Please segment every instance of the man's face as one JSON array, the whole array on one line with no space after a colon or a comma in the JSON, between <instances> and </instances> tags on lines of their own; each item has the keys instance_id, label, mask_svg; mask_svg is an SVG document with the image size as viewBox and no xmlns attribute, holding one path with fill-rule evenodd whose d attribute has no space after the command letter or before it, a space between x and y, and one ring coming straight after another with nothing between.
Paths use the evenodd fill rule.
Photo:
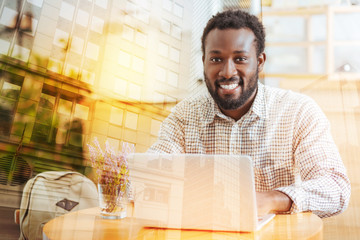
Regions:
<instances>
[{"instance_id":1,"label":"man's face","mask_svg":"<svg viewBox=\"0 0 360 240\"><path fill-rule=\"evenodd\" d=\"M241 108L245 104L253 101L255 97L257 88L258 72L261 71L265 60L265 55L261 54L257 58L255 43L255 36L252 31L246 28L240 29L224 29L226 30L215 29L210 31L206 38L205 45L205 53L203 57L204 69L204 76L208 90L215 101L222 110L235 110Z\"/></svg>"}]
</instances>

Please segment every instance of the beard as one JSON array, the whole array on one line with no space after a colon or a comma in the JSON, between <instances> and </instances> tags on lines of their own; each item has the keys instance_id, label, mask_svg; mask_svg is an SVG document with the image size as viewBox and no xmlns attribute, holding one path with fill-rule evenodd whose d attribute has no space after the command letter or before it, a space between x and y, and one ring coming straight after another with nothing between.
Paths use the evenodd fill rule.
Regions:
<instances>
[{"instance_id":1,"label":"beard","mask_svg":"<svg viewBox=\"0 0 360 240\"><path fill-rule=\"evenodd\" d=\"M249 84L247 88L243 90L239 97L235 98L230 95L222 97L218 94L218 90L220 87L220 83L230 82L234 83L235 82L239 82L240 87L244 88L244 82L243 78L239 77L233 77L229 79L224 78L220 78L215 80L214 87L212 87L208 78L204 71L204 77L208 91L216 103L221 109L228 110L234 110L239 108L244 105L257 89L258 85L258 68L255 74L250 78L248 84Z\"/></svg>"}]
</instances>

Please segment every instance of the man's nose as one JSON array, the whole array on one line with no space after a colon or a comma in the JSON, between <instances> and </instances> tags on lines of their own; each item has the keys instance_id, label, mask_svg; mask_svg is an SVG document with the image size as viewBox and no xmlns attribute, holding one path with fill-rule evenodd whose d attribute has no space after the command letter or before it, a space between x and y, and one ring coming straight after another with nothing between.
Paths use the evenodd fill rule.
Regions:
<instances>
[{"instance_id":1,"label":"man's nose","mask_svg":"<svg viewBox=\"0 0 360 240\"><path fill-rule=\"evenodd\" d=\"M220 72L219 71L219 76L227 79L233 77L235 75L237 75L237 70L234 62L232 61L234 60L227 60L224 64Z\"/></svg>"}]
</instances>

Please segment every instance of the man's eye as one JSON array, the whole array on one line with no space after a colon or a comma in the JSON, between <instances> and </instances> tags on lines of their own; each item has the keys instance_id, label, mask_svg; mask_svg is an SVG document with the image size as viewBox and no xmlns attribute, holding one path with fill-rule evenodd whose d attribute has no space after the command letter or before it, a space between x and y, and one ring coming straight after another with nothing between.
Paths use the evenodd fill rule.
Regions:
<instances>
[{"instance_id":1,"label":"man's eye","mask_svg":"<svg viewBox=\"0 0 360 240\"><path fill-rule=\"evenodd\" d=\"M237 62L242 62L248 60L244 57L239 57L234 60Z\"/></svg>"},{"instance_id":2,"label":"man's eye","mask_svg":"<svg viewBox=\"0 0 360 240\"><path fill-rule=\"evenodd\" d=\"M213 62L219 62L222 60L219 58L210 58L210 61Z\"/></svg>"}]
</instances>

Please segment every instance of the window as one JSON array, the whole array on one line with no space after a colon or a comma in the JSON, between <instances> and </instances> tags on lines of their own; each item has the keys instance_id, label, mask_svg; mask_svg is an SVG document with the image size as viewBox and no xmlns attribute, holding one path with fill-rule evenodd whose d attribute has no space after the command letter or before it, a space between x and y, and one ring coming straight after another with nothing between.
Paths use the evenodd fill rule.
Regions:
<instances>
[{"instance_id":1,"label":"window","mask_svg":"<svg viewBox=\"0 0 360 240\"><path fill-rule=\"evenodd\" d=\"M62 2L60 11L60 15L61 17L66 19L70 21L74 20L73 19L75 8L74 6L68 3L64 2Z\"/></svg>"},{"instance_id":2,"label":"window","mask_svg":"<svg viewBox=\"0 0 360 240\"><path fill-rule=\"evenodd\" d=\"M176 3L175 2L173 11L175 15L181 18L183 17L183 10L184 12L183 6L180 5Z\"/></svg>"},{"instance_id":3,"label":"window","mask_svg":"<svg viewBox=\"0 0 360 240\"><path fill-rule=\"evenodd\" d=\"M116 125L120 125L120 126L122 125L124 112L122 109L115 107L111 107L111 111L110 118L109 122Z\"/></svg>"},{"instance_id":4,"label":"window","mask_svg":"<svg viewBox=\"0 0 360 240\"><path fill-rule=\"evenodd\" d=\"M99 46L93 43L89 42L88 41L87 46L85 56L92 59L96 61L98 60L99 50Z\"/></svg>"},{"instance_id":5,"label":"window","mask_svg":"<svg viewBox=\"0 0 360 240\"><path fill-rule=\"evenodd\" d=\"M76 23L84 27L87 27L89 19L89 13L85 11L79 9L77 15L76 19Z\"/></svg>"},{"instance_id":6,"label":"window","mask_svg":"<svg viewBox=\"0 0 360 240\"><path fill-rule=\"evenodd\" d=\"M95 81L95 73L88 71L83 69L82 72L81 77L81 81L85 82L89 84L93 85Z\"/></svg>"},{"instance_id":7,"label":"window","mask_svg":"<svg viewBox=\"0 0 360 240\"><path fill-rule=\"evenodd\" d=\"M47 68L49 70L57 73L61 73L62 71L62 62L59 60L51 58L49 58L49 60Z\"/></svg>"},{"instance_id":8,"label":"window","mask_svg":"<svg viewBox=\"0 0 360 240\"><path fill-rule=\"evenodd\" d=\"M181 18L183 17L184 7L178 3L174 3L176 2L172 0L163 0L162 5L163 9L165 9L167 11L171 12L176 16L180 17Z\"/></svg>"},{"instance_id":9,"label":"window","mask_svg":"<svg viewBox=\"0 0 360 240\"><path fill-rule=\"evenodd\" d=\"M79 71L79 68L76 66L70 64L66 64L65 69L65 70L64 74L69 77L76 79L77 79Z\"/></svg>"},{"instance_id":10,"label":"window","mask_svg":"<svg viewBox=\"0 0 360 240\"><path fill-rule=\"evenodd\" d=\"M125 67L128 67L129 68L131 64L131 55L125 52L121 51L119 53L118 63Z\"/></svg>"},{"instance_id":11,"label":"window","mask_svg":"<svg viewBox=\"0 0 360 240\"><path fill-rule=\"evenodd\" d=\"M132 99L137 100L135 101L140 101L141 99L141 87L139 85L131 83L129 83L129 98Z\"/></svg>"},{"instance_id":12,"label":"window","mask_svg":"<svg viewBox=\"0 0 360 240\"><path fill-rule=\"evenodd\" d=\"M95 0L95 3L96 5L105 9L107 9L108 1L109 0Z\"/></svg>"},{"instance_id":13,"label":"window","mask_svg":"<svg viewBox=\"0 0 360 240\"><path fill-rule=\"evenodd\" d=\"M172 1L168 0L163 0L162 5L162 7L166 10L171 12L172 10Z\"/></svg>"},{"instance_id":14,"label":"window","mask_svg":"<svg viewBox=\"0 0 360 240\"><path fill-rule=\"evenodd\" d=\"M71 44L71 51L76 53L80 55L82 54L84 46L84 39L74 36L72 39Z\"/></svg>"},{"instance_id":15,"label":"window","mask_svg":"<svg viewBox=\"0 0 360 240\"><path fill-rule=\"evenodd\" d=\"M160 55L164 57L168 57L168 53L169 49L168 45L162 42L160 42L158 46L158 51Z\"/></svg>"},{"instance_id":16,"label":"window","mask_svg":"<svg viewBox=\"0 0 360 240\"><path fill-rule=\"evenodd\" d=\"M133 41L134 37L134 29L125 25L123 27L122 37L127 40L129 41Z\"/></svg>"},{"instance_id":17,"label":"window","mask_svg":"<svg viewBox=\"0 0 360 240\"><path fill-rule=\"evenodd\" d=\"M167 204L169 200L169 189L164 188L155 186L146 186L144 190L144 200L147 201L160 203Z\"/></svg>"},{"instance_id":18,"label":"window","mask_svg":"<svg viewBox=\"0 0 360 240\"><path fill-rule=\"evenodd\" d=\"M150 133L155 136L158 136L160 130L161 122L161 121L153 119L151 121L151 129Z\"/></svg>"},{"instance_id":19,"label":"window","mask_svg":"<svg viewBox=\"0 0 360 240\"><path fill-rule=\"evenodd\" d=\"M169 84L175 87L178 87L178 78L179 78L178 74L172 71L169 71L169 78L168 80Z\"/></svg>"},{"instance_id":20,"label":"window","mask_svg":"<svg viewBox=\"0 0 360 240\"><path fill-rule=\"evenodd\" d=\"M175 38L179 40L181 40L182 35L182 31L181 28L176 25L172 25L171 31L171 35Z\"/></svg>"},{"instance_id":21,"label":"window","mask_svg":"<svg viewBox=\"0 0 360 240\"><path fill-rule=\"evenodd\" d=\"M29 58L30 54L30 49L20 46L16 44L15 44L12 55L12 57L19 59L25 62L27 62Z\"/></svg>"},{"instance_id":22,"label":"window","mask_svg":"<svg viewBox=\"0 0 360 240\"><path fill-rule=\"evenodd\" d=\"M28 2L32 4L41 8L43 3L43 0L27 0Z\"/></svg>"},{"instance_id":23,"label":"window","mask_svg":"<svg viewBox=\"0 0 360 240\"><path fill-rule=\"evenodd\" d=\"M66 48L66 47L68 44L69 37L69 33L66 32L59 29L56 29L55 31L53 43L55 45L62 48Z\"/></svg>"},{"instance_id":24,"label":"window","mask_svg":"<svg viewBox=\"0 0 360 240\"><path fill-rule=\"evenodd\" d=\"M136 18L148 24L150 20L150 13L147 11L143 9L139 8L137 11L135 17L136 15Z\"/></svg>"},{"instance_id":25,"label":"window","mask_svg":"<svg viewBox=\"0 0 360 240\"><path fill-rule=\"evenodd\" d=\"M7 54L10 46L10 42L0 39L0 54L8 55Z\"/></svg>"},{"instance_id":26,"label":"window","mask_svg":"<svg viewBox=\"0 0 360 240\"><path fill-rule=\"evenodd\" d=\"M116 77L115 76L114 92L123 96L126 96L127 90L127 81Z\"/></svg>"},{"instance_id":27,"label":"window","mask_svg":"<svg viewBox=\"0 0 360 240\"><path fill-rule=\"evenodd\" d=\"M0 136L10 137L10 135L14 117L18 101L20 94L22 83L22 77L12 74L7 73L2 71L0 74Z\"/></svg>"},{"instance_id":28,"label":"window","mask_svg":"<svg viewBox=\"0 0 360 240\"><path fill-rule=\"evenodd\" d=\"M165 33L170 34L171 23L168 21L164 19L162 19L161 22L161 31L163 31Z\"/></svg>"},{"instance_id":29,"label":"window","mask_svg":"<svg viewBox=\"0 0 360 240\"><path fill-rule=\"evenodd\" d=\"M16 22L15 22L12 20L17 18L18 12L12 9L6 7L5 6L0 19L0 24L4 25L10 28L14 28Z\"/></svg>"},{"instance_id":30,"label":"window","mask_svg":"<svg viewBox=\"0 0 360 240\"><path fill-rule=\"evenodd\" d=\"M167 70L165 68L158 66L156 68L156 72L155 77L156 79L162 82L165 82L166 80L166 74Z\"/></svg>"},{"instance_id":31,"label":"window","mask_svg":"<svg viewBox=\"0 0 360 240\"><path fill-rule=\"evenodd\" d=\"M159 158L154 159L147 162L147 168L149 168L161 170L167 172L172 172L173 170L173 161L167 157L163 157L159 159Z\"/></svg>"},{"instance_id":32,"label":"window","mask_svg":"<svg viewBox=\"0 0 360 240\"><path fill-rule=\"evenodd\" d=\"M95 16L92 17L91 25L90 29L93 31L97 32L101 34L103 33L104 24L104 20Z\"/></svg>"},{"instance_id":33,"label":"window","mask_svg":"<svg viewBox=\"0 0 360 240\"><path fill-rule=\"evenodd\" d=\"M147 41L147 35L138 31L136 33L135 40L136 44L137 44L143 47L146 47Z\"/></svg>"},{"instance_id":34,"label":"window","mask_svg":"<svg viewBox=\"0 0 360 240\"><path fill-rule=\"evenodd\" d=\"M142 59L135 56L133 56L132 68L135 72L136 71L140 73L143 73L144 71L145 65L145 61Z\"/></svg>"},{"instance_id":35,"label":"window","mask_svg":"<svg viewBox=\"0 0 360 240\"><path fill-rule=\"evenodd\" d=\"M125 127L135 130L137 129L137 125L138 117L139 117L138 114L130 112L126 112L125 125Z\"/></svg>"},{"instance_id":36,"label":"window","mask_svg":"<svg viewBox=\"0 0 360 240\"><path fill-rule=\"evenodd\" d=\"M176 62L179 63L180 61L180 50L176 49L171 47L170 50L170 58L171 60Z\"/></svg>"},{"instance_id":37,"label":"window","mask_svg":"<svg viewBox=\"0 0 360 240\"><path fill-rule=\"evenodd\" d=\"M38 108L33 131L31 141L40 143L53 145L60 149L64 148L80 151L82 151L83 144L86 136L90 133L88 131L89 127L90 103L85 100L82 96L72 96L67 92L56 91L47 86L45 86L42 92Z\"/></svg>"}]
</instances>

